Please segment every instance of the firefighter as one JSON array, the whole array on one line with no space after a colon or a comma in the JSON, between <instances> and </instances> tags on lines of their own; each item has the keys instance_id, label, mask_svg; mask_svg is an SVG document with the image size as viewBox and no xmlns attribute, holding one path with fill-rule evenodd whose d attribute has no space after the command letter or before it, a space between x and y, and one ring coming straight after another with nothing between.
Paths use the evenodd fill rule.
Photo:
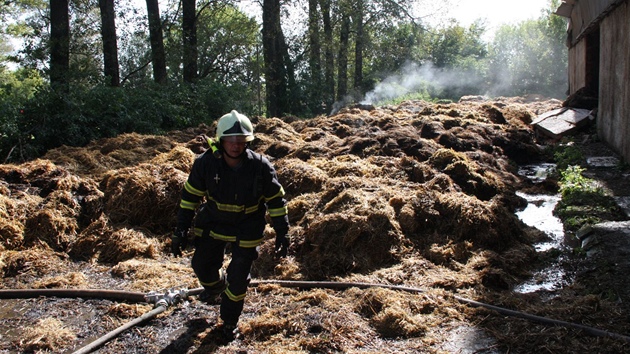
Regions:
<instances>
[{"instance_id":1,"label":"firefighter","mask_svg":"<svg viewBox=\"0 0 630 354\"><path fill-rule=\"evenodd\" d=\"M267 158L249 149L249 144L254 138L253 123L244 115L234 110L218 119L215 139L207 139L211 148L196 158L182 192L177 217L177 228L171 239L171 252L178 257L186 246L190 228L194 221L194 240L195 250L191 262L193 270L204 289L198 299L211 303L220 299L220 329L225 341L232 341L238 334L237 322L242 312L247 288L250 281L250 271L253 261L257 259L259 246L263 239L263 234L266 224L266 213L269 214L275 234L275 257L286 257L289 244L287 236L289 228L287 208L283 187L279 182L274 167ZM222 268L227 245L231 251L231 259L226 270Z\"/></svg>"}]
</instances>

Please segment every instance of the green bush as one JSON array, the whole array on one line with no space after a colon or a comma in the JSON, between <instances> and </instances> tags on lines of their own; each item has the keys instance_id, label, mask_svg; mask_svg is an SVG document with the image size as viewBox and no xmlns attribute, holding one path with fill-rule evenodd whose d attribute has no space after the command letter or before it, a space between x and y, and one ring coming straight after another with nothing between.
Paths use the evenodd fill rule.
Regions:
<instances>
[{"instance_id":1,"label":"green bush","mask_svg":"<svg viewBox=\"0 0 630 354\"><path fill-rule=\"evenodd\" d=\"M73 86L68 92L60 93L48 87L41 87L30 96L14 98L8 94L0 95L0 157L5 161L23 161L41 156L48 150L62 145L73 146L83 146L96 139L112 137L122 133L161 134L174 129L181 129L203 123L210 124L219 117L234 109L251 116L254 106L244 87L229 87L210 81L203 81L194 85L176 84L162 86L150 83L140 86L119 88L102 85L87 89Z\"/></svg>"},{"instance_id":2,"label":"green bush","mask_svg":"<svg viewBox=\"0 0 630 354\"><path fill-rule=\"evenodd\" d=\"M33 154L29 147L32 136L29 131L24 129L23 125L24 109L24 103L33 98L38 90L43 86L43 80L35 70L21 69L11 72L0 65L0 163L9 161L13 159L22 159L27 155Z\"/></svg>"}]
</instances>

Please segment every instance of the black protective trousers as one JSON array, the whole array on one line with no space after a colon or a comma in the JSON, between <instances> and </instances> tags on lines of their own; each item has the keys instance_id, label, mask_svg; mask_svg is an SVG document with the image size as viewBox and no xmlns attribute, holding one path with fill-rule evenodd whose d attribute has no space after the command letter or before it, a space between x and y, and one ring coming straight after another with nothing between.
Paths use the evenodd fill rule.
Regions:
<instances>
[{"instance_id":1,"label":"black protective trousers","mask_svg":"<svg viewBox=\"0 0 630 354\"><path fill-rule=\"evenodd\" d=\"M226 271L226 279L228 286L225 292L221 295L220 316L224 323L236 325L243 309L244 299L238 301L234 301L228 297L227 292L237 297L245 295L251 278L250 273L252 264L258 257L258 248L245 248L239 247L237 243L231 243L231 259ZM208 236L206 237L198 237L195 241L195 252L192 258L192 267L199 281L203 283L210 283L218 281L220 277L220 270L223 263L227 242L215 239Z\"/></svg>"}]
</instances>

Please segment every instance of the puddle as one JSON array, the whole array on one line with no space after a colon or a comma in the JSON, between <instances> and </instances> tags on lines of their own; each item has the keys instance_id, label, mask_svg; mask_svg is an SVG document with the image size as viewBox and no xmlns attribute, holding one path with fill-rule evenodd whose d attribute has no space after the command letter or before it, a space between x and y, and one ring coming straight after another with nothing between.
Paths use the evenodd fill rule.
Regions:
<instances>
[{"instance_id":1,"label":"puddle","mask_svg":"<svg viewBox=\"0 0 630 354\"><path fill-rule=\"evenodd\" d=\"M553 248L560 248L563 246L564 230L561 220L553 215L553 210L560 199L560 195L541 195L539 194L533 195L517 192L517 195L527 200L528 203L525 209L516 213L517 217L526 224L546 233L552 239L548 242L541 243L534 246L538 252L543 252Z\"/></svg>"},{"instance_id":2,"label":"puddle","mask_svg":"<svg viewBox=\"0 0 630 354\"><path fill-rule=\"evenodd\" d=\"M534 183L539 183L545 180L548 176L548 175L556 170L556 164L550 163L543 163L539 164L536 164L520 166L519 169L518 174L529 179Z\"/></svg>"},{"instance_id":3,"label":"puddle","mask_svg":"<svg viewBox=\"0 0 630 354\"><path fill-rule=\"evenodd\" d=\"M561 251L565 250L569 248L565 243L565 238L564 229L561 220L553 215L553 211L556 205L560 200L560 195L525 194L527 193L517 192L517 195L526 199L528 203L525 209L516 213L517 217L526 224L535 228L543 232L549 236L550 240L545 242L534 245L537 252L547 252L555 249ZM519 293L530 293L538 291L551 291L559 289L568 284L567 278L569 277L560 265L561 255L557 260L543 269L535 273L532 279L516 286L513 290ZM530 179L535 183L543 182L548 175L555 170L555 165L546 163L544 164L522 166L518 173Z\"/></svg>"},{"instance_id":4,"label":"puddle","mask_svg":"<svg viewBox=\"0 0 630 354\"><path fill-rule=\"evenodd\" d=\"M23 300L7 299L2 299L0 302L0 341L6 338L20 338L23 331L22 325L24 321L24 317L29 310L32 304L27 303Z\"/></svg>"},{"instance_id":5,"label":"puddle","mask_svg":"<svg viewBox=\"0 0 630 354\"><path fill-rule=\"evenodd\" d=\"M630 217L630 196L616 196L614 197L613 197L618 205L623 209L628 217Z\"/></svg>"}]
</instances>

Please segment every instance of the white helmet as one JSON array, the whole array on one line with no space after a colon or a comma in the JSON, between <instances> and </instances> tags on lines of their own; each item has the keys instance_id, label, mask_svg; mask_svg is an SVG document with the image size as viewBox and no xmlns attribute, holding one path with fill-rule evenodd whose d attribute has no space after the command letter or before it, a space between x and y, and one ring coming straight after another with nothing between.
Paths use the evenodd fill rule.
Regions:
<instances>
[{"instance_id":1,"label":"white helmet","mask_svg":"<svg viewBox=\"0 0 630 354\"><path fill-rule=\"evenodd\" d=\"M216 138L219 140L224 137L233 136L244 136L246 142L254 141L253 126L248 117L234 110L229 113L224 115L218 120L216 132Z\"/></svg>"}]
</instances>

